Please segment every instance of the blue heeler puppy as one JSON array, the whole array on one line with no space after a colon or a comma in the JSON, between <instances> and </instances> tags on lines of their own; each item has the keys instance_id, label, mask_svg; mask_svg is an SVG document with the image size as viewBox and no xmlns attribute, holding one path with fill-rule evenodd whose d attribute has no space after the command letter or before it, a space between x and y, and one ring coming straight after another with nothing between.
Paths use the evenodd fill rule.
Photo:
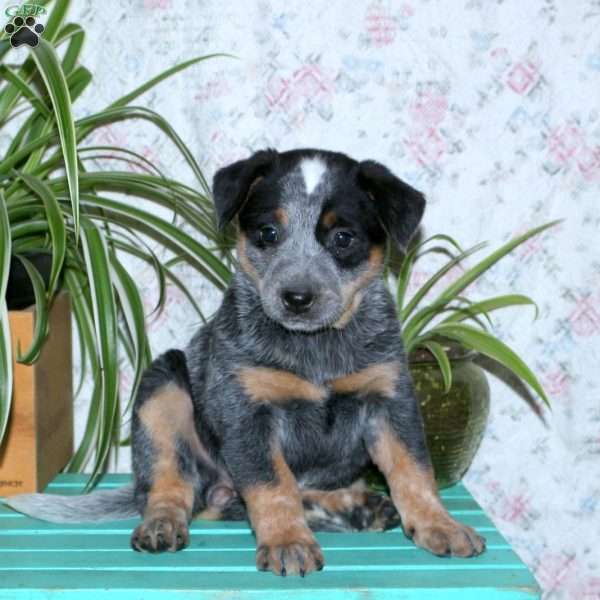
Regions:
<instances>
[{"instance_id":1,"label":"blue heeler puppy","mask_svg":"<svg viewBox=\"0 0 600 600\"><path fill-rule=\"evenodd\" d=\"M381 277L387 238L403 250L419 224L425 205L424 197L376 161L357 162L344 154L308 149L279 153L273 150L262 151L218 171L214 179L214 200L220 226L237 222L239 268L215 317L195 334L185 351L172 350L156 359L144 375L133 410L132 433L134 485L111 492L102 492L76 498L39 495L13 497L8 503L24 512L53 521L78 521L122 518L141 513L143 521L132 534L133 549L152 552L179 550L188 544L188 524L193 517L220 519L249 519L257 538L256 567L280 574L304 574L323 567L324 559L312 531L381 530L401 524L406 534L418 545L440 555L474 556L484 551L484 540L474 530L453 520L440 502L425 443L422 421L410 377L394 303ZM382 471L390 487L391 498L368 490L360 481L361 472L372 462Z\"/></svg>"}]
</instances>

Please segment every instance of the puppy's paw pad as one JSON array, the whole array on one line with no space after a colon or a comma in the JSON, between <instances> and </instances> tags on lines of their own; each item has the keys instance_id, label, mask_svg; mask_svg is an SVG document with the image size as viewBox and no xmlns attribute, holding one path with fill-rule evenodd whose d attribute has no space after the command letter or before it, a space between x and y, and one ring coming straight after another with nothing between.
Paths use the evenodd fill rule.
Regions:
<instances>
[{"instance_id":1,"label":"puppy's paw pad","mask_svg":"<svg viewBox=\"0 0 600 600\"><path fill-rule=\"evenodd\" d=\"M278 575L284 576L289 575L299 575L303 577L307 574L313 571L322 569L324 565L324 560L320 547L316 542L308 543L299 541L273 545L262 544L257 548L256 557L256 564L259 571L271 571Z\"/></svg>"},{"instance_id":2,"label":"puppy's paw pad","mask_svg":"<svg viewBox=\"0 0 600 600\"><path fill-rule=\"evenodd\" d=\"M449 519L436 523L435 522L413 527L407 527L406 534L413 538L416 544L439 556L473 557L482 553L485 549L485 539L479 535L470 527Z\"/></svg>"},{"instance_id":3,"label":"puppy's paw pad","mask_svg":"<svg viewBox=\"0 0 600 600\"><path fill-rule=\"evenodd\" d=\"M134 550L154 553L167 551L174 552L182 549L188 545L189 541L189 532L187 523L171 518L164 516L144 520L133 532L131 538L131 545Z\"/></svg>"}]
</instances>

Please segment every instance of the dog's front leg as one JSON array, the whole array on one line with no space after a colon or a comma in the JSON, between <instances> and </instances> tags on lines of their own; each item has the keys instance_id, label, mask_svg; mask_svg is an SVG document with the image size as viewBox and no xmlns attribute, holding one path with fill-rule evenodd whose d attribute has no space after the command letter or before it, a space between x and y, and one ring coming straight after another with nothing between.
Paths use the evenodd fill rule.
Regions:
<instances>
[{"instance_id":1,"label":"dog's front leg","mask_svg":"<svg viewBox=\"0 0 600 600\"><path fill-rule=\"evenodd\" d=\"M235 485L245 501L250 521L257 539L256 565L259 570L266 571L270 570L279 575L296 574L303 576L312 571L322 569L324 563L321 550L306 522L300 492L295 478L283 456L277 438L275 418L268 406L254 406L243 409L245 413L228 432L222 452Z\"/></svg>"},{"instance_id":2,"label":"dog's front leg","mask_svg":"<svg viewBox=\"0 0 600 600\"><path fill-rule=\"evenodd\" d=\"M393 501L400 515L405 534L417 544L437 555L469 557L480 554L485 548L485 540L471 528L458 522L451 517L441 502L427 451L420 411L409 379L396 374L380 391L379 402L375 403L368 425L366 444L373 461L383 473L388 483Z\"/></svg>"}]
</instances>

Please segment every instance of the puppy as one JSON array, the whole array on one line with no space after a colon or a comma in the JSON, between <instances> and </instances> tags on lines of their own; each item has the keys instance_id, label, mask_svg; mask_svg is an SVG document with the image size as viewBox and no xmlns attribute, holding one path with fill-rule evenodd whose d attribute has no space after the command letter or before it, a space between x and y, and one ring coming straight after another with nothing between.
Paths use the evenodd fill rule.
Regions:
<instances>
[{"instance_id":1,"label":"puppy","mask_svg":"<svg viewBox=\"0 0 600 600\"><path fill-rule=\"evenodd\" d=\"M470 528L455 521L440 502L425 442L422 420L409 373L393 299L381 277L387 239L404 250L424 212L425 198L376 161L358 162L340 153L306 149L286 152L262 151L218 171L214 179L214 199L219 226L237 222L239 268L214 318L194 335L185 352L171 350L154 361L143 377L134 406L132 424L133 485L113 492L100 492L74 499L40 495L14 497L7 503L24 512L53 521L74 521L124 518L139 513L144 520L133 532L131 543L135 550L154 552L182 549L188 542L188 525L193 516L212 519L249 519L257 539L256 566L261 570L302 575L322 568L325 561L312 531L382 530L400 524L416 544L438 555L474 556L484 551L484 540ZM362 470L374 462L389 483L391 498L367 490L359 481Z\"/></svg>"}]
</instances>

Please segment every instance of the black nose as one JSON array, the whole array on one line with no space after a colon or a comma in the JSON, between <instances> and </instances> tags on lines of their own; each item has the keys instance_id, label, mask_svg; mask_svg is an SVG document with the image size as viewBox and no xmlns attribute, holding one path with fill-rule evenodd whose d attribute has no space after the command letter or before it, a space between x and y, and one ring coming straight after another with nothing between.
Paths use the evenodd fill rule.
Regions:
<instances>
[{"instance_id":1,"label":"black nose","mask_svg":"<svg viewBox=\"0 0 600 600\"><path fill-rule=\"evenodd\" d=\"M309 289L288 289L283 291L282 296L283 303L287 309L293 312L298 313L306 312L314 302L314 294Z\"/></svg>"}]
</instances>

